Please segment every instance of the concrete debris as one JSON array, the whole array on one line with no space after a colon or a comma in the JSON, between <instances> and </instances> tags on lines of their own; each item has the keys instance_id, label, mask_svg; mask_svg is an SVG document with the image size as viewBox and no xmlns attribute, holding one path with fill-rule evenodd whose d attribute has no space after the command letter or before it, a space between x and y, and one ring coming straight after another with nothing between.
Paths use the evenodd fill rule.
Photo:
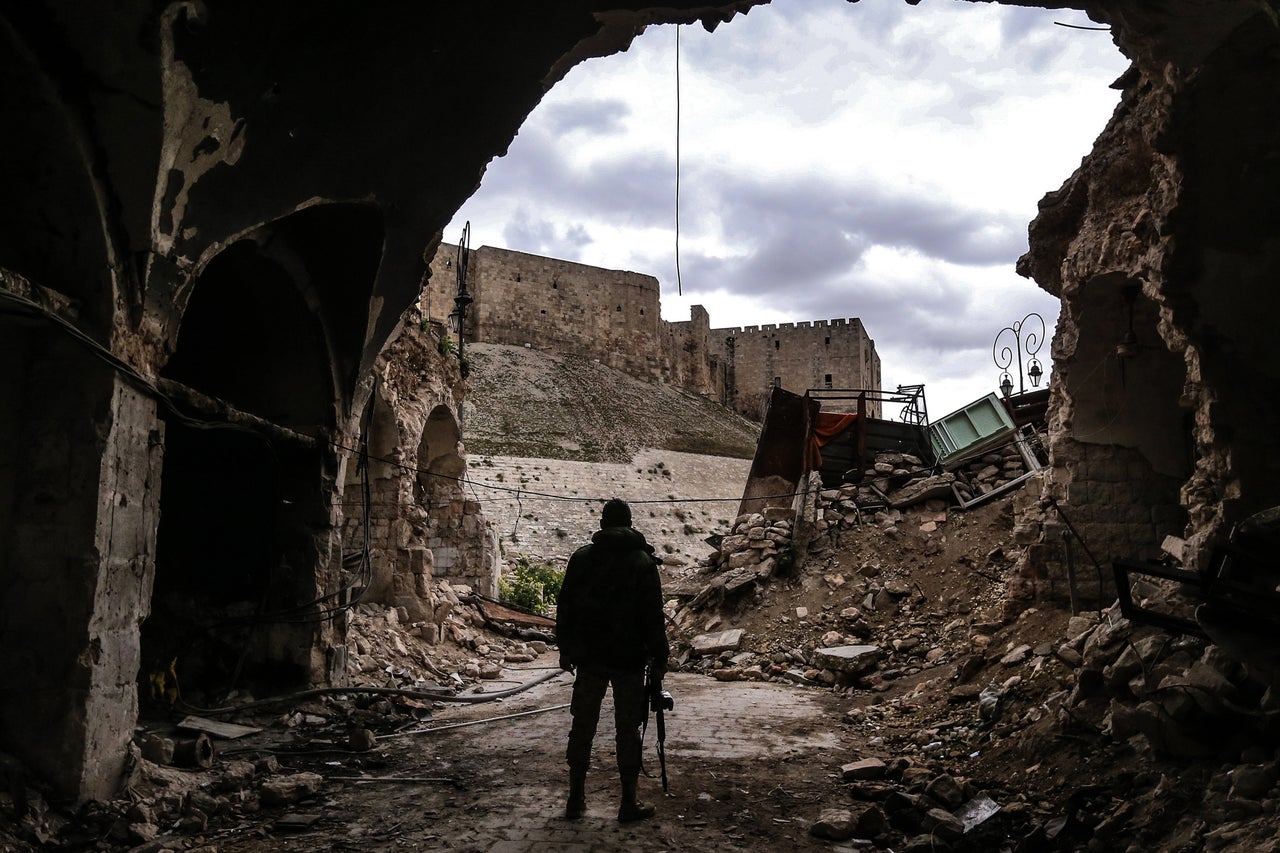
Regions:
<instances>
[{"instance_id":1,"label":"concrete debris","mask_svg":"<svg viewBox=\"0 0 1280 853\"><path fill-rule=\"evenodd\" d=\"M730 651L737 651L740 645L744 633L742 629L730 629L723 631L700 635L693 639L691 645L694 654L701 655L712 655Z\"/></svg>"},{"instance_id":2,"label":"concrete debris","mask_svg":"<svg viewBox=\"0 0 1280 853\"><path fill-rule=\"evenodd\" d=\"M848 675L857 675L872 669L885 653L877 646L867 645L848 645L814 650L814 664Z\"/></svg>"}]
</instances>

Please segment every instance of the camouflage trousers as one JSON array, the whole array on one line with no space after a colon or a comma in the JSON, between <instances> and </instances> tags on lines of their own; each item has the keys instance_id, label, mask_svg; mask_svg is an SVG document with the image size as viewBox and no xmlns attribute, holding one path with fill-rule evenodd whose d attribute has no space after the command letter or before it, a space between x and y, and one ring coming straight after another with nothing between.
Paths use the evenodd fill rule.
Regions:
<instances>
[{"instance_id":1,"label":"camouflage trousers","mask_svg":"<svg viewBox=\"0 0 1280 853\"><path fill-rule=\"evenodd\" d=\"M589 767L591 750L606 689L612 684L616 735L616 753L619 772L624 777L638 775L641 769L642 751L641 727L647 715L647 703L644 690L645 670L589 669L579 666L573 688L571 703L572 726L569 734L566 758L571 770L586 771Z\"/></svg>"}]
</instances>

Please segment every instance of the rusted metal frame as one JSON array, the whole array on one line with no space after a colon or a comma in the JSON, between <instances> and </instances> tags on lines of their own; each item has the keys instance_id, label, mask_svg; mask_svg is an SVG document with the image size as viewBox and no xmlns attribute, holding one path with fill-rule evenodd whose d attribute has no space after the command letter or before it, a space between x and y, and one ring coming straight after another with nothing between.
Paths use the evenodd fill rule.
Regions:
<instances>
[{"instance_id":1,"label":"rusted metal frame","mask_svg":"<svg viewBox=\"0 0 1280 853\"><path fill-rule=\"evenodd\" d=\"M1131 575L1136 574L1153 576L1189 584L1200 588L1203 594L1206 584L1206 578L1199 572L1169 567L1158 564L1119 558L1112 562L1118 598L1123 616L1135 622L1146 624L1176 633L1193 635L1209 639L1202 627L1192 619L1157 612L1140 606L1133 601L1131 586Z\"/></svg>"}]
</instances>

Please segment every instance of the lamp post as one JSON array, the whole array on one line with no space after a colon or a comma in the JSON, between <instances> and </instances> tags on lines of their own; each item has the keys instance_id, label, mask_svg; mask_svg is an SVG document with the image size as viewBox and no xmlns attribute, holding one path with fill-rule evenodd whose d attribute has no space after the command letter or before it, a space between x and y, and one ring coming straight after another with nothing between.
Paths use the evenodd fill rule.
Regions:
<instances>
[{"instance_id":1,"label":"lamp post","mask_svg":"<svg viewBox=\"0 0 1280 853\"><path fill-rule=\"evenodd\" d=\"M457 289L454 301L454 308L449 317L450 330L457 336L459 360L462 358L465 338L465 323L468 306L474 301L467 289L467 275L469 263L469 220L464 226L463 233L458 244L455 267L457 282Z\"/></svg>"},{"instance_id":2,"label":"lamp post","mask_svg":"<svg viewBox=\"0 0 1280 853\"><path fill-rule=\"evenodd\" d=\"M1007 399L1012 393L1013 381L1009 371L1016 359L1019 394L1025 393L1023 354L1028 357L1025 373L1030 380L1033 388L1037 388L1043 373L1042 365L1035 356L1043 344L1046 330L1043 318L1034 312L1027 315L1021 320L1000 330L993 341L993 360L1000 371L999 386L1002 393ZM1038 332L1034 325L1028 329L1027 323L1033 319L1038 323ZM1008 340L1006 333L1012 334L1012 341ZM1006 341L1002 346L1002 339Z\"/></svg>"}]
</instances>

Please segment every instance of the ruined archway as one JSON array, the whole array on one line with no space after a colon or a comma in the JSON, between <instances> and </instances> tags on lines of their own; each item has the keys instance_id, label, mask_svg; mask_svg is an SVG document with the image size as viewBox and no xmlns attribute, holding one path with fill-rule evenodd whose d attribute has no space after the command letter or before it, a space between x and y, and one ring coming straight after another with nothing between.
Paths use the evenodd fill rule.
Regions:
<instances>
[{"instance_id":1,"label":"ruined archway","mask_svg":"<svg viewBox=\"0 0 1280 853\"><path fill-rule=\"evenodd\" d=\"M461 428L455 413L449 406L438 405L427 416L417 451L417 477L414 491L417 502L426 510L426 542L432 553L435 576L451 583L469 586L486 595L496 594L496 544L491 530L480 514L480 503L466 498L462 488L462 480L466 467L461 444Z\"/></svg>"},{"instance_id":2,"label":"ruined archway","mask_svg":"<svg viewBox=\"0 0 1280 853\"><path fill-rule=\"evenodd\" d=\"M328 563L334 449L322 439L349 404L364 330L351 301L365 299L380 255L381 231L377 216L363 207L333 206L306 209L234 243L210 261L192 287L173 356L162 373L167 391L202 410L202 418L168 416L153 608L143 632L142 678L175 669L185 691L210 694L241 686L302 684L315 676L314 650L328 610L341 594L322 572Z\"/></svg>"},{"instance_id":3,"label":"ruined archway","mask_svg":"<svg viewBox=\"0 0 1280 853\"><path fill-rule=\"evenodd\" d=\"M400 456L402 441L395 411L384 395L375 389L361 424L361 438L346 459L343 495L343 564L360 602L395 603L394 550L390 548L388 532L394 528L400 516L402 467L396 463Z\"/></svg>"},{"instance_id":4,"label":"ruined archway","mask_svg":"<svg viewBox=\"0 0 1280 853\"><path fill-rule=\"evenodd\" d=\"M444 406L438 406L429 413L418 447L417 460L418 481L425 503L430 503L439 495L450 495L459 489L458 480L465 470L465 463L459 449L461 438L461 428L453 411Z\"/></svg>"},{"instance_id":5,"label":"ruined archway","mask_svg":"<svg viewBox=\"0 0 1280 853\"><path fill-rule=\"evenodd\" d=\"M320 573L334 467L321 450L286 436L351 419L349 387L372 362L417 291L425 249L550 85L581 59L622 50L645 24L678 20L714 26L757 3L647 5L583 4L550 15L540 4L405 4L378 10L296 3L196 6L125 2L107 12L34 0L0 12L0 113L17 129L0 166L9 194L0 221L0 266L30 278L51 297L43 308L108 346L115 362L88 355L71 336L6 318L0 346L8 374L0 384L0 437L14 442L0 457L9 505L0 509L0 533L15 546L0 558L7 591L0 646L39 687L2 703L5 740L19 743L62 792L109 794L131 729L134 631L149 588L160 455L170 429L171 475L225 477L217 487L283 495L277 509L316 537L280 544L274 530L254 532L252 540L307 563L293 603L305 603L334 585ZM1196 466L1184 489L1193 536L1210 536L1275 497L1276 369L1267 320L1275 310L1276 112L1264 109L1277 87L1274 25L1254 2L1090 5L1137 64L1123 80L1127 100L1113 123L1132 132L1104 137L1072 188L1045 200L1041 216L1064 226L1053 239L1033 239L1037 282L1056 293L1117 272L1160 311L1159 335L1186 364L1181 400L1193 415ZM322 246L278 253L258 226L318 199L359 199L388 212L385 261L377 265L383 232L356 212L350 229L329 228L319 211L276 233L334 246L333 303L313 280L301 303L280 300L281 322L252 327L263 335L228 344L219 334L248 328L228 301L202 318L205 285L219 281L211 256L242 253L248 278L269 283L296 258L325 258ZM123 378L126 368L152 379L175 340L167 331L193 284L191 315L166 378L281 428L264 430L279 458L279 477L247 462L242 483L211 460L255 452L170 419L161 425L146 387ZM166 508L167 525L193 528L206 522L194 497ZM1105 414L1083 380L1071 380L1085 420ZM300 382L281 382L271 371L296 366ZM144 289L145 302L120 284L131 278ZM226 248L248 232L258 247ZM318 331L298 318L326 312ZM284 331L308 354L275 340ZM434 110L405 110L405 103L435 103ZM229 62L232 56L265 57L262 63ZM1160 423L1177 421L1162 403ZM1146 353L1125 364L1137 371Z\"/></svg>"}]
</instances>

